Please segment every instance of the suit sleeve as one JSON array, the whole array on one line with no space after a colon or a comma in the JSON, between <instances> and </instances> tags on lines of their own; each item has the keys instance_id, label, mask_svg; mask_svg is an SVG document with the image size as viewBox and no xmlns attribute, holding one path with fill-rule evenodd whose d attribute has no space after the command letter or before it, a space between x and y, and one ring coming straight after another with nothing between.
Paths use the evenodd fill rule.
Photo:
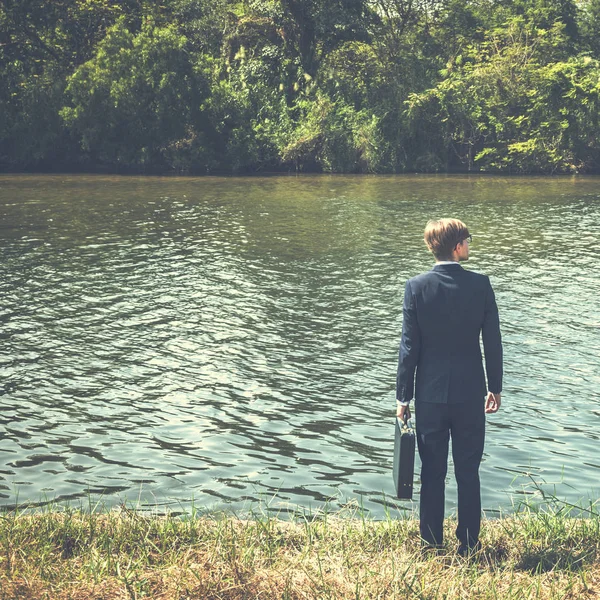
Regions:
<instances>
[{"instance_id":1,"label":"suit sleeve","mask_svg":"<svg viewBox=\"0 0 600 600\"><path fill-rule=\"evenodd\" d=\"M494 293L488 278L488 287L486 293L484 316L484 320L482 328L482 336L485 356L486 372L488 384L488 390L494 393L500 393L502 390L503 366L503 353L498 310Z\"/></svg>"},{"instance_id":2,"label":"suit sleeve","mask_svg":"<svg viewBox=\"0 0 600 600\"><path fill-rule=\"evenodd\" d=\"M421 335L417 319L415 300L409 281L407 281L405 289L403 311L403 320L402 333L400 345L396 387L396 399L403 402L409 402L414 397L414 385L415 373L419 357L421 345Z\"/></svg>"}]
</instances>

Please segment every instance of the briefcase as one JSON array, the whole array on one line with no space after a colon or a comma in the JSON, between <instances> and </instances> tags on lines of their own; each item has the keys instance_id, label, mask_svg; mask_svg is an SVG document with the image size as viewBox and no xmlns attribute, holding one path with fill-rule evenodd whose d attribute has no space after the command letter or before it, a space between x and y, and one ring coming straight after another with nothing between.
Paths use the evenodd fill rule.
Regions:
<instances>
[{"instance_id":1,"label":"briefcase","mask_svg":"<svg viewBox=\"0 0 600 600\"><path fill-rule=\"evenodd\" d=\"M396 495L398 499L412 499L414 471L415 449L415 433L413 428L406 422L396 418L394 447L393 468L393 476Z\"/></svg>"}]
</instances>

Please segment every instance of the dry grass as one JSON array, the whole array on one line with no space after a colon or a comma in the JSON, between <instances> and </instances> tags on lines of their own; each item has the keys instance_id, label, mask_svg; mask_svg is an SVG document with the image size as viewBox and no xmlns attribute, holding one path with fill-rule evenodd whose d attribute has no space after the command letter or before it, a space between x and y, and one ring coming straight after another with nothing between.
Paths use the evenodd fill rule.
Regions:
<instances>
[{"instance_id":1,"label":"dry grass","mask_svg":"<svg viewBox=\"0 0 600 600\"><path fill-rule=\"evenodd\" d=\"M455 554L452 532L455 524L447 522L448 549L440 555L420 555L417 521L406 519L375 521L335 517L308 518L292 522L263 517L245 521L232 517L213 518L149 517L128 510L96 513L68 509L33 513L15 512L0 515L0 599L88 600L153 598L163 600L207 599L404 598L433 599L576 599L600 597L600 518L594 514L589 518L570 518L562 514L526 511L509 518L484 522L481 552L468 561Z\"/></svg>"}]
</instances>

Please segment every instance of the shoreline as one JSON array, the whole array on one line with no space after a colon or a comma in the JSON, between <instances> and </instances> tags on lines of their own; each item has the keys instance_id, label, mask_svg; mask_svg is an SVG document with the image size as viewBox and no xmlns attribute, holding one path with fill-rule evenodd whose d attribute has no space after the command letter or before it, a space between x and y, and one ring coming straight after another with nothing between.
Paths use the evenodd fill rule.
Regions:
<instances>
[{"instance_id":1,"label":"shoreline","mask_svg":"<svg viewBox=\"0 0 600 600\"><path fill-rule=\"evenodd\" d=\"M194 172L155 171L157 172L80 169L35 170L28 171L8 170L0 170L0 177L104 177L108 178L187 179L209 179L280 178L339 178L372 179L409 178L417 177L422 178L436 178L440 179L463 178L488 179L502 178L518 180L531 179L539 180L596 179L600 178L600 171L580 173L515 173L499 171L407 171L395 173L348 173L315 171L300 171L288 170L274 171L270 170L241 172L216 171L208 173Z\"/></svg>"},{"instance_id":2,"label":"shoreline","mask_svg":"<svg viewBox=\"0 0 600 600\"><path fill-rule=\"evenodd\" d=\"M600 514L592 510L587 518L573 518L565 507L541 512L528 507L510 516L482 522L482 550L468 560L457 555L453 519L445 520L446 547L439 554L421 553L416 518L373 520L358 515L347 517L336 514L309 515L292 521L260 516L245 520L232 515L194 516L148 516L123 507L99 512L71 509L2 513L0 520L0 599L114 599L155 598L163 600L202 598L240 599L245 598L447 598L541 598L600 598Z\"/></svg>"}]
</instances>

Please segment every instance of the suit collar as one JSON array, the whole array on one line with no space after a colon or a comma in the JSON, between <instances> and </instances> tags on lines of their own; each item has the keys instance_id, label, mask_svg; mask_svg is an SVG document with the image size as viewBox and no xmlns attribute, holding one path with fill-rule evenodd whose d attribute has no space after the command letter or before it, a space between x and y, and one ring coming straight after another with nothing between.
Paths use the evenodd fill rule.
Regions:
<instances>
[{"instance_id":1,"label":"suit collar","mask_svg":"<svg viewBox=\"0 0 600 600\"><path fill-rule=\"evenodd\" d=\"M437 263L434 265L432 270L454 270L458 269L463 270L463 267L457 262L453 262L451 263L445 263L441 264Z\"/></svg>"}]
</instances>

